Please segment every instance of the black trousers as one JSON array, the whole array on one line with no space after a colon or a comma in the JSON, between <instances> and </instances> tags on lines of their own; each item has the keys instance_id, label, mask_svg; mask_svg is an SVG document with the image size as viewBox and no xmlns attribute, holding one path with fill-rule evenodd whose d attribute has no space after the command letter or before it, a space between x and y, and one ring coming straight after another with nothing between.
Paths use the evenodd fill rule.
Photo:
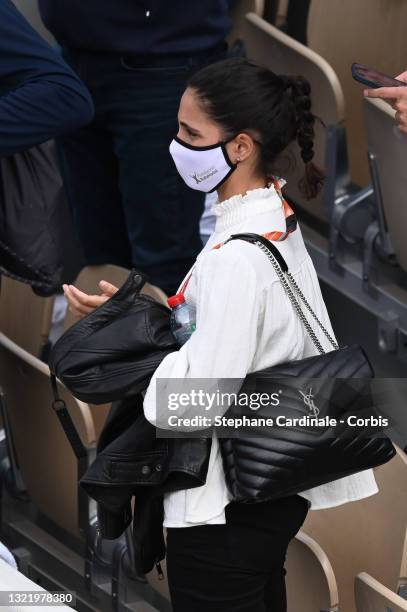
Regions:
<instances>
[{"instance_id":1,"label":"black trousers","mask_svg":"<svg viewBox=\"0 0 407 612\"><path fill-rule=\"evenodd\" d=\"M225 509L226 525L208 525L180 528L167 528L167 569L170 592L174 612L287 612L284 566L288 544L300 529L306 517L309 506L308 501L297 494L283 499L252 504L230 503Z\"/></svg>"}]
</instances>

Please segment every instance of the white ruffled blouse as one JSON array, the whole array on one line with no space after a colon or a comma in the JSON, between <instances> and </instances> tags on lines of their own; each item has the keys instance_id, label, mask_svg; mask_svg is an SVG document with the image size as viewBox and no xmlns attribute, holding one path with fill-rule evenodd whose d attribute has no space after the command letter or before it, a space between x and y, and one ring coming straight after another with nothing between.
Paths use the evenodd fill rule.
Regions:
<instances>
[{"instance_id":1,"label":"white ruffled blouse","mask_svg":"<svg viewBox=\"0 0 407 612\"><path fill-rule=\"evenodd\" d=\"M283 207L275 188L271 187L252 190L214 205L216 220L215 230L197 259L192 276L185 293L186 302L196 307L196 330L180 350L170 353L158 367L149 385L144 400L145 416L152 424L156 424L156 379L187 378L215 379L226 378L243 379L247 374L284 362L317 354L317 350L305 331L269 261L260 250L243 241L233 241L219 249L211 250L212 246L224 241L232 234L240 232L264 233L286 229ZM231 500L225 481L218 440L213 434L206 484L200 487L164 494L164 527L185 527L203 524L225 524L224 508ZM278 246L292 274L327 331L335 338L312 261L307 251L298 225L297 230ZM328 508L372 495L378 491L373 471L370 469L305 491L300 494L309 500L312 509ZM332 350L332 346L324 335L316 332L325 350Z\"/></svg>"}]
</instances>

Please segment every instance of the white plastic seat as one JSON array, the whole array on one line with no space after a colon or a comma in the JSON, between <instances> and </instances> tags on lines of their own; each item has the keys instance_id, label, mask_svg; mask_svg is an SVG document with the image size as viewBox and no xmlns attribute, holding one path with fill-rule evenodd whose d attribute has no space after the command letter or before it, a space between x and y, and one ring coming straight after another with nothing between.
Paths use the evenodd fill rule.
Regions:
<instances>
[{"instance_id":1,"label":"white plastic seat","mask_svg":"<svg viewBox=\"0 0 407 612\"><path fill-rule=\"evenodd\" d=\"M407 612L407 601L396 594L367 573L363 572L356 576L354 586L357 612Z\"/></svg>"},{"instance_id":2,"label":"white plastic seat","mask_svg":"<svg viewBox=\"0 0 407 612\"><path fill-rule=\"evenodd\" d=\"M405 534L404 543L402 554L402 558L400 567L399 578L396 590L398 594L402 591L404 593L403 597L407 598L407 525Z\"/></svg>"},{"instance_id":3,"label":"white plastic seat","mask_svg":"<svg viewBox=\"0 0 407 612\"><path fill-rule=\"evenodd\" d=\"M7 277L3 276L1 281L0 302L0 331L20 346L36 357L40 356L42 348L47 343L51 326L54 297L40 297L33 292L30 286Z\"/></svg>"},{"instance_id":4,"label":"white plastic seat","mask_svg":"<svg viewBox=\"0 0 407 612\"><path fill-rule=\"evenodd\" d=\"M352 77L350 67L353 62L359 62L390 75L395 76L406 69L407 43L405 28L407 21L407 3L403 0L311 0L308 22L308 46L325 58L330 64L337 74L344 92L346 107L346 122L349 150L349 155L352 179L357 184L362 186L370 182L366 152L366 140L363 123L363 85L355 82Z\"/></svg>"},{"instance_id":5,"label":"white plastic seat","mask_svg":"<svg viewBox=\"0 0 407 612\"><path fill-rule=\"evenodd\" d=\"M286 581L288 612L316 612L322 610L337 612L339 603L338 589L335 576L329 559L325 552L317 542L301 530L289 545L287 554L286 569Z\"/></svg>"},{"instance_id":6,"label":"white plastic seat","mask_svg":"<svg viewBox=\"0 0 407 612\"><path fill-rule=\"evenodd\" d=\"M359 573L365 571L374 576L387 587L396 592L399 584L402 561L405 554L404 544L407 521L407 456L400 448L396 447L397 453L390 461L374 470L379 492L364 499L321 510L310 510L302 529L319 543L330 559L338 584L341 609L347 612L355 612L355 606L353 589L354 577Z\"/></svg>"},{"instance_id":7,"label":"white plastic seat","mask_svg":"<svg viewBox=\"0 0 407 612\"><path fill-rule=\"evenodd\" d=\"M0 333L0 384L3 390L16 454L23 481L30 498L36 509L61 528L77 537L81 537L80 524L81 509L86 512L87 500L78 494L78 462L55 412L52 407L52 398L49 367ZM63 386L59 385L60 396L65 402L84 446L90 452L95 447L96 435L92 415L88 405L76 400ZM85 499L84 506L79 505Z\"/></svg>"}]
</instances>

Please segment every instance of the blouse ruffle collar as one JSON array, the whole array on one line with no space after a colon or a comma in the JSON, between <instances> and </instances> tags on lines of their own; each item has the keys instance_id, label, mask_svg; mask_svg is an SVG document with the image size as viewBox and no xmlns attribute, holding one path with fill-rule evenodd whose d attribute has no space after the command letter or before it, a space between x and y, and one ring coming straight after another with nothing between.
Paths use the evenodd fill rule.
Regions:
<instances>
[{"instance_id":1,"label":"blouse ruffle collar","mask_svg":"<svg viewBox=\"0 0 407 612\"><path fill-rule=\"evenodd\" d=\"M268 187L249 190L244 195L235 195L228 199L221 202L215 202L212 207L212 211L216 217L216 226L215 231L219 232L227 230L228 228L256 215L269 212L281 212L281 223L285 225L284 213L281 199L274 186L274 184ZM278 226L271 229L276 230L280 229ZM279 181L282 187L283 181Z\"/></svg>"}]
</instances>

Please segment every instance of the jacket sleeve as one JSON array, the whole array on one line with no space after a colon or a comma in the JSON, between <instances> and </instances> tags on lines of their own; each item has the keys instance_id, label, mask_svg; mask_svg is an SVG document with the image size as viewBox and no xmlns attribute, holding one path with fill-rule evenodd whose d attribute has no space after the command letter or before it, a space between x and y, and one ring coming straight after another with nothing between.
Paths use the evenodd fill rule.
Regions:
<instances>
[{"instance_id":1,"label":"jacket sleeve","mask_svg":"<svg viewBox=\"0 0 407 612\"><path fill-rule=\"evenodd\" d=\"M253 264L236 249L236 245L229 245L223 249L206 253L194 269L197 276L197 313L196 330L180 350L169 354L156 370L147 390L144 401L145 416L154 425L164 429L175 429L168 421L168 414L185 417L200 415L212 416L224 414L228 406L219 406L216 401L211 407L187 403L178 406L181 393L189 393L192 389L213 395L218 390L227 393L236 393L251 367L256 350L260 305L260 293ZM204 429L206 425L191 428L187 430ZM167 397L171 403L170 409Z\"/></svg>"},{"instance_id":2,"label":"jacket sleeve","mask_svg":"<svg viewBox=\"0 0 407 612\"><path fill-rule=\"evenodd\" d=\"M0 5L0 157L23 150L74 129L91 121L93 117L93 104L89 93L79 79L58 54L35 31L18 11L10 0L1 0Z\"/></svg>"}]
</instances>

